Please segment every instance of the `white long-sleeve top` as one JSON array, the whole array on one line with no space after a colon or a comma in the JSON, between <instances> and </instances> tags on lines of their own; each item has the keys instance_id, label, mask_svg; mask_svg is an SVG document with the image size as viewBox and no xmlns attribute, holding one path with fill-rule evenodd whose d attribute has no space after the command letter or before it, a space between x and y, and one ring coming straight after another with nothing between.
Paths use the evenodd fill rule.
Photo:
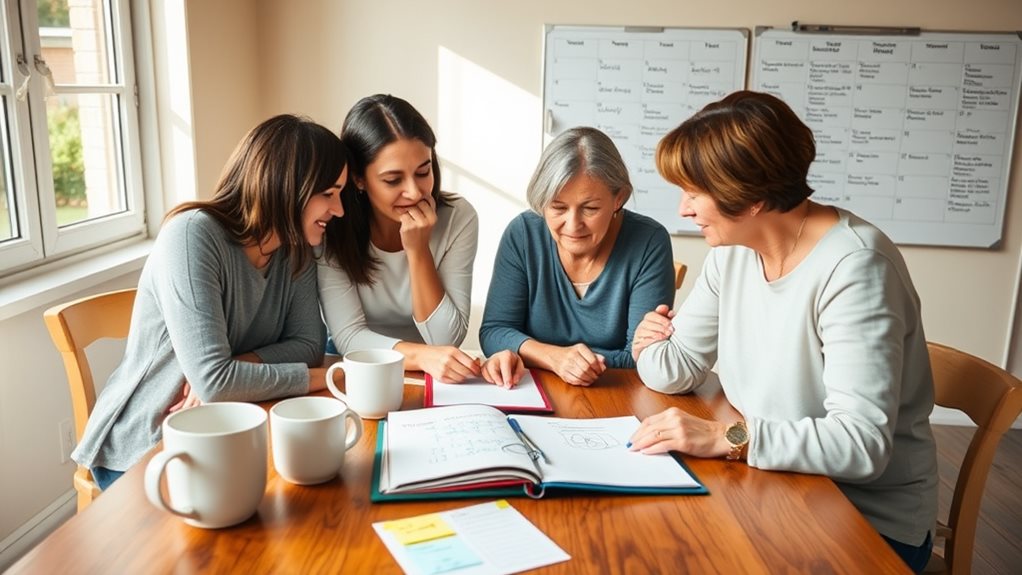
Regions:
<instances>
[{"instance_id":1,"label":"white long-sleeve top","mask_svg":"<svg viewBox=\"0 0 1022 575\"><path fill-rule=\"evenodd\" d=\"M472 271L478 243L478 220L476 212L465 198L454 196L446 206L439 206L429 245L445 295L437 307L424 322L417 322L412 315L411 282L407 257L404 251L388 252L380 250L370 243L370 255L378 259L381 265L374 275L374 283L367 285L356 285L339 266L322 258L318 262L319 295L324 317L333 342L341 355L355 350L392 347L402 341L439 345L460 345L466 336L471 308Z\"/></svg>"},{"instance_id":2,"label":"white long-sleeve top","mask_svg":"<svg viewBox=\"0 0 1022 575\"><path fill-rule=\"evenodd\" d=\"M933 384L918 298L900 252L883 233L851 213L838 209L839 221L793 271L776 281L766 282L759 255L746 247L720 247L710 251L695 287L673 320L675 331L671 338L643 349L636 366L646 386L667 393L684 393L698 386L715 363L727 399L744 415L750 432L748 462L751 467L828 475L880 533L907 544L920 545L935 523L937 508L936 449L928 419L933 407Z\"/></svg>"}]
</instances>

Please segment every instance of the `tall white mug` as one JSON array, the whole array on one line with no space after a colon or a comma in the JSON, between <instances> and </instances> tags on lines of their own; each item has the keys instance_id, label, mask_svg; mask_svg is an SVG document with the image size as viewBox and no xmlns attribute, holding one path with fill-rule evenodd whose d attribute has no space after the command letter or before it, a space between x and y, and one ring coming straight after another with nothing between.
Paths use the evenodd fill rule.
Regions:
<instances>
[{"instance_id":1,"label":"tall white mug","mask_svg":"<svg viewBox=\"0 0 1022 575\"><path fill-rule=\"evenodd\" d=\"M388 412L400 410L403 398L404 369L403 365L404 355L388 348L348 352L342 360L335 363L327 370L326 382L333 395L347 404L364 419L380 419L386 417ZM333 372L337 369L343 369L345 374L345 391L339 390L333 381Z\"/></svg>"},{"instance_id":2,"label":"tall white mug","mask_svg":"<svg viewBox=\"0 0 1022 575\"><path fill-rule=\"evenodd\" d=\"M343 465L345 452L357 442L363 431L361 419L343 402L332 397L308 396L283 400L272 407L270 411L272 450L275 468L280 476L292 483L310 485L329 481L338 475Z\"/></svg>"},{"instance_id":3,"label":"tall white mug","mask_svg":"<svg viewBox=\"0 0 1022 575\"><path fill-rule=\"evenodd\" d=\"M156 507L183 518L186 523L202 528L222 528L239 523L254 515L262 499L267 481L267 415L263 408L249 403L222 402L206 404L171 414L163 422L163 450L155 455L147 465L144 484L147 496ZM165 473L169 502L164 496L160 484Z\"/></svg>"}]
</instances>

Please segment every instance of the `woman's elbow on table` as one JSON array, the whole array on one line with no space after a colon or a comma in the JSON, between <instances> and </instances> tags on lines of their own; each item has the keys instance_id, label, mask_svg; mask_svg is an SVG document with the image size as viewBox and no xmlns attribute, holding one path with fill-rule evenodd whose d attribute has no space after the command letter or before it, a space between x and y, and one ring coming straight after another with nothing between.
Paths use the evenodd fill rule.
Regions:
<instances>
[{"instance_id":1,"label":"woman's elbow on table","mask_svg":"<svg viewBox=\"0 0 1022 575\"><path fill-rule=\"evenodd\" d=\"M647 388L658 392L668 394L680 394L687 393L693 390L695 386L695 380L688 372L681 361L676 359L669 352L671 342L667 340L651 344L641 351L636 362L636 368L640 379Z\"/></svg>"}]
</instances>

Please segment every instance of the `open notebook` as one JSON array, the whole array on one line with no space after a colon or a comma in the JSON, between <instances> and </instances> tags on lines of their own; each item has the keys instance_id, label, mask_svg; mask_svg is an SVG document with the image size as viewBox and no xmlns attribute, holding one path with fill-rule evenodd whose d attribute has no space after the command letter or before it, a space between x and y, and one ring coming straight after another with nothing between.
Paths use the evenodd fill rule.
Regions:
<instances>
[{"instance_id":1,"label":"open notebook","mask_svg":"<svg viewBox=\"0 0 1022 575\"><path fill-rule=\"evenodd\" d=\"M624 447L640 421L633 416L587 419L573 419L527 415L507 416L494 407L480 405L459 405L389 413L387 424L381 423L374 473L373 500L459 496L464 497L523 494L541 498L547 488L557 488L628 493L706 494L707 490L682 463L670 455L644 455ZM520 434L512 427L511 419L520 427Z\"/></svg>"}]
</instances>

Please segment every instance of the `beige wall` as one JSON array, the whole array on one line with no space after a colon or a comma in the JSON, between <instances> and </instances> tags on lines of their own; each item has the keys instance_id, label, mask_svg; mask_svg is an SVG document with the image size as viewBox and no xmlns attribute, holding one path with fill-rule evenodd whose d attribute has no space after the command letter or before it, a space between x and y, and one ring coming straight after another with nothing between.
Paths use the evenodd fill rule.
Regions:
<instances>
[{"instance_id":1,"label":"beige wall","mask_svg":"<svg viewBox=\"0 0 1022 575\"><path fill-rule=\"evenodd\" d=\"M263 119L261 93L259 89L259 76L269 74L271 69L263 65L260 56L264 48L254 3L249 0L217 0L213 2L188 0L186 4L191 91L192 116L196 165L197 197L209 198L219 177L222 166L237 143L248 130ZM168 208L177 202L168 202Z\"/></svg>"},{"instance_id":2,"label":"beige wall","mask_svg":"<svg viewBox=\"0 0 1022 575\"><path fill-rule=\"evenodd\" d=\"M467 196L481 213L481 235L474 291L476 323L485 298L496 243L507 219L524 207L524 188L540 151L542 30L545 23L581 24L741 27L752 29L759 25L786 26L793 20L824 23L915 26L937 30L1022 30L1022 11L1017 0L979 0L967 3L956 0L867 0L845 3L808 0L656 1L525 0L505 3L447 0L426 3L390 0L362 2L259 0L262 114L298 109L336 129L353 102L365 95L384 91L407 98L425 114L437 131L447 188ZM1016 150L1009 193L1004 239L999 249L989 250L907 247L903 249L923 301L926 330L930 339L956 345L1001 365L1008 349L1011 312L1015 300L1022 229L1022 202L1011 200L1021 192L1022 156ZM707 249L700 237L674 237L675 255L692 267L682 295L691 287Z\"/></svg>"},{"instance_id":3,"label":"beige wall","mask_svg":"<svg viewBox=\"0 0 1022 575\"><path fill-rule=\"evenodd\" d=\"M508 3L446 0L423 2L384 0L149 0L155 18L175 18L181 5L186 17L169 28L187 30L187 43L160 58L165 69L155 77L163 92L173 93L175 73L183 73L191 101L160 116L160 131L175 151L164 155L164 172L184 179L179 187L166 175L163 193L167 207L191 192L207 198L231 149L246 130L272 113L301 112L336 130L349 107L361 96L386 91L409 99L428 117L439 135L446 188L469 197L481 215L480 247L475 272L473 326L478 326L499 234L512 215L525 208L523 191L540 152L540 119L542 32L544 23L576 24L755 27L761 25L785 26L792 20L845 24L914 25L930 29L1022 30L1022 14L1018 0L866 0L844 3L803 0L662 1L522 0ZM73 465L60 463L55 423L71 415L63 370L41 322L42 307L0 322L0 458L9 472L0 474L0 541L16 538L30 520L68 495ZM923 302L928 336L1001 363L1009 345L1009 324L1016 293L1022 237L1022 202L1012 201L1022 190L1022 153L1015 150L1003 245L995 251L906 247L904 251ZM675 237L675 256L691 266L683 295L695 279L707 249L700 237ZM134 284L136 273L87 289L90 293ZM476 346L474 329L465 345Z\"/></svg>"},{"instance_id":4,"label":"beige wall","mask_svg":"<svg viewBox=\"0 0 1022 575\"><path fill-rule=\"evenodd\" d=\"M61 357L52 343L41 316L52 302L0 322L0 367L0 458L3 462L3 471L0 475L0 572L6 567L5 561L14 559L7 549L24 550L19 539L30 520L56 525L51 519L39 515L45 509L50 510L55 517L74 513L75 501L71 482L75 467L73 462L61 463L58 422L72 419L70 395ZM116 365L123 351L123 342L103 339L86 351L99 386ZM62 302L95 293L137 285L138 273L133 272L61 297Z\"/></svg>"}]
</instances>

